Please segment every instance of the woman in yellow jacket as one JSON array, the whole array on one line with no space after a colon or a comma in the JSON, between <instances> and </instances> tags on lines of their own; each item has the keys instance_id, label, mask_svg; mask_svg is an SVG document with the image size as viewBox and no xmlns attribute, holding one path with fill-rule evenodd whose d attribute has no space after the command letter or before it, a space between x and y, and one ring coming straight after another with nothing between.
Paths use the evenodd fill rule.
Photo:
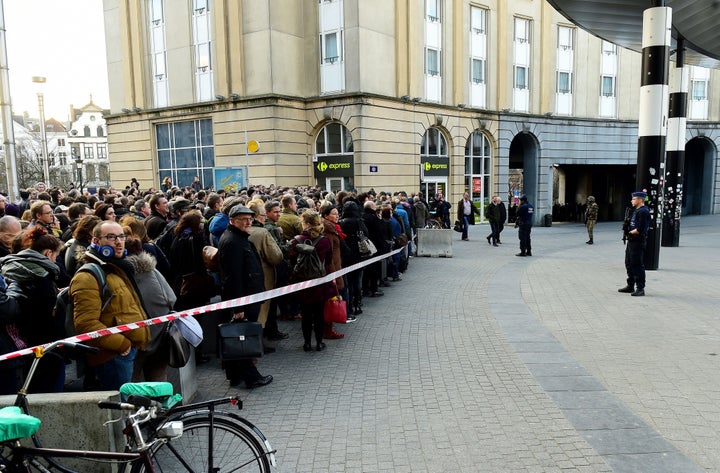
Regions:
<instances>
[{"instance_id":1,"label":"woman in yellow jacket","mask_svg":"<svg viewBox=\"0 0 720 473\"><path fill-rule=\"evenodd\" d=\"M75 330L79 334L140 321L148 318L133 277L133 267L125 258L125 235L120 225L110 221L102 221L94 228L92 242L86 254L85 262L97 263L105 273L109 294L104 297L98 279L89 271L77 271L70 284L70 292L73 305ZM123 384L131 380L136 350L144 348L150 337L148 328L144 327L130 331L108 335L92 340L89 344L100 348L100 353L87 355L87 362L94 370L101 387L105 389L117 389Z\"/></svg>"}]
</instances>

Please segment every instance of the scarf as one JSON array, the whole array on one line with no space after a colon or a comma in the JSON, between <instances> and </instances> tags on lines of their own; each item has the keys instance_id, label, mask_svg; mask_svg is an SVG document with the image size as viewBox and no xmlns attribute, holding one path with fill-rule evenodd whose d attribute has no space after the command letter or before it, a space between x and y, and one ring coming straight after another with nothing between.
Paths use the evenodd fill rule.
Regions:
<instances>
[{"instance_id":1,"label":"scarf","mask_svg":"<svg viewBox=\"0 0 720 473\"><path fill-rule=\"evenodd\" d=\"M347 235L343 233L343 232L339 224L337 223L334 224L340 240L342 241L342 240L346 239Z\"/></svg>"}]
</instances>

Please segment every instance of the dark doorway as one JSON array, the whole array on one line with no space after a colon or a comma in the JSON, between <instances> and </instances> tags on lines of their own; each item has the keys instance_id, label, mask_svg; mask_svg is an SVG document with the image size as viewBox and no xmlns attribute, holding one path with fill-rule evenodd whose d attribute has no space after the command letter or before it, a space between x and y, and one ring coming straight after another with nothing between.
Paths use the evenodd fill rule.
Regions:
<instances>
[{"instance_id":1,"label":"dark doorway","mask_svg":"<svg viewBox=\"0 0 720 473\"><path fill-rule=\"evenodd\" d=\"M593 195L599 207L598 217L599 221L623 221L625 208L630 206L630 196L634 189L637 165L557 165L558 173L564 181L558 188L564 190L564 194L554 196L553 221L582 221L587 196Z\"/></svg>"},{"instance_id":2,"label":"dark doorway","mask_svg":"<svg viewBox=\"0 0 720 473\"><path fill-rule=\"evenodd\" d=\"M535 136L530 133L523 132L516 135L511 142L509 150L509 164L510 174L513 174L512 170L518 170L522 172L522 178L518 190L520 195L527 195L529 200L537 209L538 203L537 189L538 183L537 172L538 174L539 148ZM512 183L508 183L510 186L510 193L514 191ZM535 216L536 219L541 217Z\"/></svg>"},{"instance_id":3,"label":"dark doorway","mask_svg":"<svg viewBox=\"0 0 720 473\"><path fill-rule=\"evenodd\" d=\"M685 146L685 162L683 176L683 188L682 215L691 215L707 214L711 213L712 181L713 174L712 167L717 152L713 143L705 137L698 137L690 140Z\"/></svg>"}]
</instances>

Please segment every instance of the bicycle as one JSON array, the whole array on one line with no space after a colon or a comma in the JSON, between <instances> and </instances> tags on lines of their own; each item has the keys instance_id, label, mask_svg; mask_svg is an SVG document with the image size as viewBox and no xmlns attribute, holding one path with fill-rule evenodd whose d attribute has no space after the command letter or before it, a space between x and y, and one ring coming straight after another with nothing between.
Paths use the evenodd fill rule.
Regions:
<instances>
[{"instance_id":1,"label":"bicycle","mask_svg":"<svg viewBox=\"0 0 720 473\"><path fill-rule=\"evenodd\" d=\"M0 432L13 431L0 439L0 473L62 472L77 473L61 465L55 458L76 458L121 464L121 471L133 473L175 472L208 473L247 471L269 472L275 464L275 452L260 430L247 420L233 413L216 410L216 406L228 403L242 408L242 401L237 396L180 406L169 383L129 383L121 387L127 397L127 402L99 402L99 408L122 410L125 423L126 448L124 452L108 452L44 448L36 434L41 422L28 414L27 391L40 359L45 353L61 346L93 351L98 349L70 342L56 342L37 352L24 385L18 393L14 406L0 410L14 409L14 415L0 419ZM23 446L19 440L30 436L34 446Z\"/></svg>"}]
</instances>

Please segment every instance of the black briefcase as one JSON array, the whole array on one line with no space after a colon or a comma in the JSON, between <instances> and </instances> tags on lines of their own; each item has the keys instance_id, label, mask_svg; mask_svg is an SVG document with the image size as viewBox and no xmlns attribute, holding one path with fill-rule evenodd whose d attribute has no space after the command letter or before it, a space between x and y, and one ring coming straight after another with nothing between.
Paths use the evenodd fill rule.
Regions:
<instances>
[{"instance_id":1,"label":"black briefcase","mask_svg":"<svg viewBox=\"0 0 720 473\"><path fill-rule=\"evenodd\" d=\"M259 322L231 322L218 325L218 355L221 361L233 361L237 360L262 357L264 352L262 340L263 328Z\"/></svg>"}]
</instances>

